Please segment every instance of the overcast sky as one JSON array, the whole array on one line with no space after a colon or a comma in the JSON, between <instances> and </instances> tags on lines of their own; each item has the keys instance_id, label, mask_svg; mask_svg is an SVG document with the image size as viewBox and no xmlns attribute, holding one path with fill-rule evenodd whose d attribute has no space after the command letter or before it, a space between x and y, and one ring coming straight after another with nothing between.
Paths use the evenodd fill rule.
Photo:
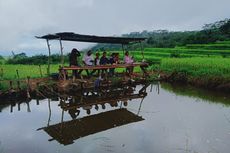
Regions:
<instances>
[{"instance_id":1,"label":"overcast sky","mask_svg":"<svg viewBox=\"0 0 230 153\"><path fill-rule=\"evenodd\" d=\"M230 18L230 0L0 0L0 55L9 55L13 50L15 53L24 52L30 55L38 54L42 53L47 54L47 48L45 40L38 40L33 36L41 36L49 33L64 32L73 32L83 34L106 35L119 35L135 31L166 29L171 31L186 30L200 30L205 23L210 23L227 18ZM74 43L64 42L64 50L66 53L73 47L81 49L90 45L86 43ZM51 42L52 51L55 52L59 49L58 42Z\"/></svg>"}]
</instances>

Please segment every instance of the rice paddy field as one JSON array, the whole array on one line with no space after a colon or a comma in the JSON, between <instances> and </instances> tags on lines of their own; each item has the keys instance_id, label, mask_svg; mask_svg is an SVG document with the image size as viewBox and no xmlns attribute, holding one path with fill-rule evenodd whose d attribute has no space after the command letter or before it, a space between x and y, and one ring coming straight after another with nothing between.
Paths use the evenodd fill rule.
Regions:
<instances>
[{"instance_id":1,"label":"rice paddy field","mask_svg":"<svg viewBox=\"0 0 230 153\"><path fill-rule=\"evenodd\" d=\"M179 72L185 72L188 76L192 77L201 78L220 78L226 81L230 81L230 41L220 41L212 44L190 44L183 46L172 48L145 48L144 53L144 59L152 64L154 64L148 69L153 70L158 70L162 71L166 73ZM47 76L47 65L41 65L41 69L38 65L6 65L3 61L0 67L0 80L8 80L23 79L28 77L34 78L43 77ZM142 56L141 51L130 51L131 56L133 56L136 61L142 61ZM51 66L51 73L57 73L59 65L57 64ZM120 59L123 60L123 55L122 51L116 51L120 53ZM65 64L68 65L68 63Z\"/></svg>"},{"instance_id":2,"label":"rice paddy field","mask_svg":"<svg viewBox=\"0 0 230 153\"><path fill-rule=\"evenodd\" d=\"M196 57L192 58L188 58L166 59L162 59L162 61L160 67L161 71L168 72L172 72L176 71L180 72L184 72L190 76L196 77L215 78L221 78L230 80L230 59L226 58L207 58Z\"/></svg>"}]
</instances>

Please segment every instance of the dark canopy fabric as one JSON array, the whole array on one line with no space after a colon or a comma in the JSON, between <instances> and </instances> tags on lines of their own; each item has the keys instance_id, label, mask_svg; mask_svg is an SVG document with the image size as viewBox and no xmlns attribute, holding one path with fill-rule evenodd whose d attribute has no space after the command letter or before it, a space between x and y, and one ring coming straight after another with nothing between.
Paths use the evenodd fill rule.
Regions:
<instances>
[{"instance_id":1,"label":"dark canopy fabric","mask_svg":"<svg viewBox=\"0 0 230 153\"><path fill-rule=\"evenodd\" d=\"M147 38L136 38L118 37L107 37L103 36L85 35L77 34L70 32L61 32L63 33L50 34L39 37L35 37L41 39L54 40L58 39L57 40L72 41L86 42L103 43L121 44L128 44L134 42L140 42L145 40Z\"/></svg>"}]
</instances>

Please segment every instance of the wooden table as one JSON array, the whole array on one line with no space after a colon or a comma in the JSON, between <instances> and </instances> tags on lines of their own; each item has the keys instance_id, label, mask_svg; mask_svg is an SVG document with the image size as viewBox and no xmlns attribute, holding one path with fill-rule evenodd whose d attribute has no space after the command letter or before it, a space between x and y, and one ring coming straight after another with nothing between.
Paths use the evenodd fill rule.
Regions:
<instances>
[{"instance_id":1,"label":"wooden table","mask_svg":"<svg viewBox=\"0 0 230 153\"><path fill-rule=\"evenodd\" d=\"M66 80L66 77L67 71L72 70L104 70L114 68L114 69L121 68L128 68L137 67L141 67L141 68L145 74L146 72L144 71L144 67L145 68L149 66L148 63L144 62L138 62L140 63L124 64L111 64L105 65L89 66L77 66L63 67L59 68L59 73L62 79Z\"/></svg>"}]
</instances>

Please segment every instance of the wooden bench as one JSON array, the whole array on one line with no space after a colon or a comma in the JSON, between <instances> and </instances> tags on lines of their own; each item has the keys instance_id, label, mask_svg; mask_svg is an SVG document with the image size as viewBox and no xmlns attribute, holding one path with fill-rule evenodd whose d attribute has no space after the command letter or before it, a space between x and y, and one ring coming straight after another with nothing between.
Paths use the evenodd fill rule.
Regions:
<instances>
[{"instance_id":1,"label":"wooden bench","mask_svg":"<svg viewBox=\"0 0 230 153\"><path fill-rule=\"evenodd\" d=\"M60 78L64 80L66 80L67 74L68 74L67 71L72 70L103 70L110 69L115 68L113 69L122 68L128 68L137 67L141 67L141 68L145 74L147 72L143 69L149 66L149 64L145 62L140 62L140 63L124 64L115 64L109 65L111 64L105 65L89 66L74 66L64 67L60 67L59 70Z\"/></svg>"}]
</instances>

